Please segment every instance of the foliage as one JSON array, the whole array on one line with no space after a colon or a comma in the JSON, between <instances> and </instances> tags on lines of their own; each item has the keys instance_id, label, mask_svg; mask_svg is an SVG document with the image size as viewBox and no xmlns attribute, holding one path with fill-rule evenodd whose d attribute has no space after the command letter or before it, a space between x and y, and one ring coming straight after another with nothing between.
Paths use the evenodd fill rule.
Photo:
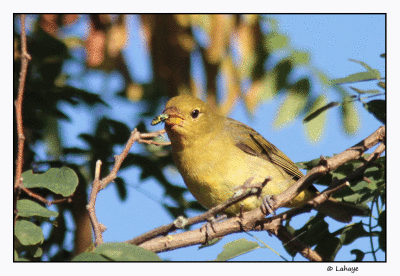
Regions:
<instances>
[{"instance_id":1,"label":"foliage","mask_svg":"<svg viewBox=\"0 0 400 276\"><path fill-rule=\"evenodd\" d=\"M358 120L358 116L354 108L354 102L358 101L362 103L364 108L383 124L386 124L386 101L381 99L375 100L368 100L374 97L378 97L384 95L386 91L386 87L384 82L380 81L381 75L379 71L370 67L370 66L363 62L350 59L350 61L358 63L364 67L367 71L352 74L345 77L332 80L333 87L340 93L342 100L341 102L331 102L322 106L322 103L314 106L303 120L304 123L309 123L310 121L319 124L316 120L321 120L317 118L326 111L337 106L341 106L341 112L344 131L350 133L354 133L358 127L359 123ZM340 85L361 82L369 82L371 81L376 82L376 86L381 89L372 89L364 90L349 86L357 95L352 95Z\"/></svg>"},{"instance_id":2,"label":"foliage","mask_svg":"<svg viewBox=\"0 0 400 276\"><path fill-rule=\"evenodd\" d=\"M124 15L29 15L32 25L28 31L28 51L32 58L29 64L23 104L23 118L26 141L24 164L23 185L48 200L71 196L72 202L53 205L54 211L45 208L42 203L22 193L17 203L18 216L15 225L15 260L84 261L155 261L160 259L156 255L131 245L119 243L107 243L91 250L92 235L86 210L87 188L93 180L95 161L102 160L102 177L108 174L117 154L128 138L133 125L143 132L147 132L148 120L156 115L167 98L182 93L190 93L206 100L223 114L228 115L239 101L243 101L250 116L261 103L277 99L281 100L274 123L274 127L281 127L304 115L306 131L311 140L318 140L325 124L326 110L340 105L343 129L353 134L358 125L355 103L360 102L366 110L385 124L385 101L380 99L368 100L385 92L385 83L380 81L380 73L363 62L355 61L367 70L334 80L310 64L311 54L291 46L289 37L280 32L276 21L266 16L258 15L156 15L148 14L128 16ZM385 160L382 156L377 164L384 167L370 168L365 172L371 183L360 180L338 196L343 200L360 203L383 203L378 209L377 223L382 231L373 230L377 226L370 224L364 232L360 224L350 225L333 233L328 232L327 225L319 214L293 233L309 233L300 237L330 259L343 246L362 236L378 236L380 248L385 251L386 238L385 201ZM141 147L128 155L120 170L139 169L141 182L153 177L164 190L163 201L159 202L173 218L194 211L204 210L198 203L185 198L186 189L171 182L166 175L167 169L174 165L168 148L149 146ZM151 63L151 80L138 81L137 72L133 72L124 54L130 34L139 34L143 40L144 48ZM84 109L91 120L92 128L83 130L77 135L82 143L73 147L65 137L65 122L71 121L72 114L65 111L70 108L77 112ZM252 242L240 240L227 245L216 260L226 260L260 247ZM20 65L19 17L15 16L14 43L14 98L17 94ZM334 176L341 178L362 162L356 161L345 165L319 182L328 185ZM327 102L327 95L311 90L315 80L341 97L341 102ZM363 90L355 87L348 88L357 95L352 95L342 86L359 81L377 81L378 89ZM114 118L113 111L128 105L133 110L140 110L133 118L124 120ZM122 201L129 198L126 178L118 177L115 181L115 190ZM132 17L139 23L137 29L127 26ZM299 68L308 72L297 78L292 78ZM42 228L50 224L49 234L45 239ZM311 237L318 228L325 237ZM357 251L355 254L360 261L366 252ZM320 250L323 240L328 241L330 246ZM73 230L67 223L70 217L74 222ZM73 242L67 239L69 233L73 233ZM87 83L95 78L98 84ZM304 162L304 166L309 168L311 163ZM116 78L119 85L111 85Z\"/></svg>"},{"instance_id":3,"label":"foliage","mask_svg":"<svg viewBox=\"0 0 400 276\"><path fill-rule=\"evenodd\" d=\"M239 239L224 245L224 250L220 253L215 261L226 261L240 255L256 249L261 247L257 244L259 243L249 241L245 239Z\"/></svg>"},{"instance_id":4,"label":"foliage","mask_svg":"<svg viewBox=\"0 0 400 276\"><path fill-rule=\"evenodd\" d=\"M328 228L328 224L323 219L323 215L319 213L316 217L312 218L302 227L296 230L293 229L287 221L286 227L290 229L292 233L309 246L316 246L315 250L329 260L334 260L337 253L342 246L347 245L360 238L366 237L371 238L377 236L385 235L386 232L382 226L380 231L374 230L380 225L379 222L386 215L382 205L377 211L377 217L372 217L372 210L370 210L370 223L364 226L361 220L357 223L353 223L345 226L331 233ZM355 204L368 208L367 203L372 202L371 206L378 206L378 198L382 204L384 201L386 184L385 180L386 162L386 156L378 158L374 165L365 170L363 178L353 180L348 188L339 191L333 195L336 199L348 203ZM347 176L356 169L363 164L363 159L349 162L341 166L332 172L319 179L318 184L329 185L334 178L341 179ZM308 162L298 163L299 167L311 170L320 159L316 159ZM364 252L358 249L357 257L357 261L361 261L367 253L372 254L376 252ZM380 249L385 251L384 246L380 245ZM292 255L296 252L288 252ZM363 228L367 227L367 231ZM374 220L374 225L371 224Z\"/></svg>"},{"instance_id":5,"label":"foliage","mask_svg":"<svg viewBox=\"0 0 400 276\"><path fill-rule=\"evenodd\" d=\"M72 261L90 262L107 261L162 261L155 253L134 245L123 243L104 243L104 244L97 246L93 252L86 252L79 255L75 257Z\"/></svg>"},{"instance_id":6,"label":"foliage","mask_svg":"<svg viewBox=\"0 0 400 276\"><path fill-rule=\"evenodd\" d=\"M56 218L59 216L58 212L48 210L40 204L30 199L21 199L17 201L17 208L18 214L15 226L14 232L16 239L15 251L16 261L35 259L41 257L44 252L40 246L44 241L44 237L42 229L35 224L39 222L41 223L45 222L53 224L53 226L57 226ZM60 168L53 168L42 174L32 174L32 171L28 171L23 174L23 183L26 188L33 188L46 189L55 194L60 194L66 197L71 196L74 192L78 184L78 178L72 169L65 167Z\"/></svg>"}]
</instances>

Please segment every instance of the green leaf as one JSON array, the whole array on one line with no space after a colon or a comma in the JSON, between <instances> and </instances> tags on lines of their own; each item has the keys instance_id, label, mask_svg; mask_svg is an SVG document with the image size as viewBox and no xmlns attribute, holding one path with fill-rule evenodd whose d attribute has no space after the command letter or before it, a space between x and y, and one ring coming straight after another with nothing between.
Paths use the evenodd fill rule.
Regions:
<instances>
[{"instance_id":1,"label":"green leaf","mask_svg":"<svg viewBox=\"0 0 400 276\"><path fill-rule=\"evenodd\" d=\"M297 66L305 65L309 63L310 59L310 54L304 51L296 51L298 50L291 52L290 58L294 65L295 64Z\"/></svg>"},{"instance_id":2,"label":"green leaf","mask_svg":"<svg viewBox=\"0 0 400 276\"><path fill-rule=\"evenodd\" d=\"M280 106L277 114L274 120L274 127L280 127L287 124L296 118L296 117L304 108L307 102L307 99L310 92L310 83L308 79L302 79L298 81L293 85L289 88L289 92L286 97L282 102Z\"/></svg>"},{"instance_id":3,"label":"green leaf","mask_svg":"<svg viewBox=\"0 0 400 276\"><path fill-rule=\"evenodd\" d=\"M115 261L161 261L161 259L153 252L137 246L126 243L105 243L98 246L94 251L94 253L100 254L105 257Z\"/></svg>"},{"instance_id":4,"label":"green leaf","mask_svg":"<svg viewBox=\"0 0 400 276\"><path fill-rule=\"evenodd\" d=\"M359 238L364 237L369 237L370 235L363 227L362 222L358 222L360 223L355 223L347 226L343 228L343 230L340 236L340 240L343 245L347 245L350 244Z\"/></svg>"},{"instance_id":5,"label":"green leaf","mask_svg":"<svg viewBox=\"0 0 400 276\"><path fill-rule=\"evenodd\" d=\"M45 188L57 194L60 194L65 197L71 196L74 192L78 184L78 178L75 172L71 169L67 167L63 167L61 168L52 168L42 174L34 174L31 170L27 171L22 174L23 179L23 183L26 188Z\"/></svg>"},{"instance_id":6,"label":"green leaf","mask_svg":"<svg viewBox=\"0 0 400 276\"><path fill-rule=\"evenodd\" d=\"M386 124L386 101L384 100L373 100L371 101L362 105L370 112L370 113L374 115L374 117L380 121L381 123Z\"/></svg>"},{"instance_id":7,"label":"green leaf","mask_svg":"<svg viewBox=\"0 0 400 276\"><path fill-rule=\"evenodd\" d=\"M368 65L365 63L361 61L359 61L352 59L350 59L348 60L356 63L359 63L361 65L368 71L372 71L375 69L373 69Z\"/></svg>"},{"instance_id":8,"label":"green leaf","mask_svg":"<svg viewBox=\"0 0 400 276\"><path fill-rule=\"evenodd\" d=\"M374 69L375 70L365 72L361 72L349 75L349 76L332 80L333 83L336 84L352 83L356 82L372 80L377 80L381 78L380 74L378 70Z\"/></svg>"},{"instance_id":9,"label":"green leaf","mask_svg":"<svg viewBox=\"0 0 400 276\"><path fill-rule=\"evenodd\" d=\"M341 86L336 84L333 84L332 87L336 92L338 92L341 97L341 101L343 102L350 99L351 101L352 96L348 91ZM354 97L356 97L355 95Z\"/></svg>"},{"instance_id":10,"label":"green leaf","mask_svg":"<svg viewBox=\"0 0 400 276\"><path fill-rule=\"evenodd\" d=\"M31 55L36 58L42 60L43 63L54 63L56 60L61 62L61 61L70 57L67 47L64 42L54 36L51 35L42 29L40 26L34 33L30 42L29 46Z\"/></svg>"},{"instance_id":11,"label":"green leaf","mask_svg":"<svg viewBox=\"0 0 400 276\"><path fill-rule=\"evenodd\" d=\"M337 102L333 102L327 105L326 104L326 98L324 95L320 95L314 100L307 116L303 119L303 123L305 123L305 127L307 135L311 142L315 142L319 140L322 136L324 130L326 119L326 115L325 111L335 106Z\"/></svg>"},{"instance_id":12,"label":"green leaf","mask_svg":"<svg viewBox=\"0 0 400 276\"><path fill-rule=\"evenodd\" d=\"M386 210L384 211L382 211L379 216L378 220L378 224L382 229L382 230L386 231Z\"/></svg>"},{"instance_id":13,"label":"green leaf","mask_svg":"<svg viewBox=\"0 0 400 276\"><path fill-rule=\"evenodd\" d=\"M309 219L304 226L294 231L288 227L294 238L299 240L311 247L316 245L316 249L322 256L328 260L334 259L335 255L342 245L340 244L339 239L329 232L329 227L328 223L324 219L325 215L320 212L318 212L316 216ZM284 246L287 252L293 256L297 254L291 250L289 246Z\"/></svg>"},{"instance_id":14,"label":"green leaf","mask_svg":"<svg viewBox=\"0 0 400 276\"><path fill-rule=\"evenodd\" d=\"M353 59L348 59L351 61L358 63L364 67L367 71L365 72L356 73L348 76L344 78L333 80L333 82L337 84L342 83L349 83L363 81L375 79L379 79L382 77L381 76L378 70L372 68L364 62L355 60Z\"/></svg>"},{"instance_id":15,"label":"green leaf","mask_svg":"<svg viewBox=\"0 0 400 276\"><path fill-rule=\"evenodd\" d=\"M314 70L316 69L312 70L313 74L317 77L318 81L324 86L322 87L329 87L331 84L330 78L326 74L319 70Z\"/></svg>"},{"instance_id":16,"label":"green leaf","mask_svg":"<svg viewBox=\"0 0 400 276\"><path fill-rule=\"evenodd\" d=\"M34 253L33 256L34 258L38 258L42 256L43 255L43 251L42 248L38 247Z\"/></svg>"},{"instance_id":17,"label":"green leaf","mask_svg":"<svg viewBox=\"0 0 400 276\"><path fill-rule=\"evenodd\" d=\"M386 251L386 242L387 244L386 237L386 233L385 231L381 231L379 234L378 241L380 247L385 253Z\"/></svg>"},{"instance_id":18,"label":"green leaf","mask_svg":"<svg viewBox=\"0 0 400 276\"><path fill-rule=\"evenodd\" d=\"M122 178L118 177L114 180L115 185L118 195L121 200L121 201L125 201L127 198L127 191L124 180Z\"/></svg>"},{"instance_id":19,"label":"green leaf","mask_svg":"<svg viewBox=\"0 0 400 276\"><path fill-rule=\"evenodd\" d=\"M292 62L287 59L283 59L285 60L282 60L274 67L273 72L276 78L275 84L276 86L276 91L280 91L283 88L287 87L287 79L293 68Z\"/></svg>"},{"instance_id":20,"label":"green leaf","mask_svg":"<svg viewBox=\"0 0 400 276\"><path fill-rule=\"evenodd\" d=\"M16 262L31 262L31 260L21 257L23 258L20 258L19 257L14 259Z\"/></svg>"},{"instance_id":21,"label":"green leaf","mask_svg":"<svg viewBox=\"0 0 400 276\"><path fill-rule=\"evenodd\" d=\"M266 43L268 50L272 52L276 50L280 49L289 45L289 38L286 36L282 34L280 34L276 32L272 32L268 34Z\"/></svg>"},{"instance_id":22,"label":"green leaf","mask_svg":"<svg viewBox=\"0 0 400 276\"><path fill-rule=\"evenodd\" d=\"M380 248L384 251L386 252L386 242L387 244L386 235L386 211L382 211L380 215L379 214L378 223L382 230L381 231L379 234L378 240Z\"/></svg>"},{"instance_id":23,"label":"green leaf","mask_svg":"<svg viewBox=\"0 0 400 276\"><path fill-rule=\"evenodd\" d=\"M315 248L315 251L319 253L323 258L329 261L333 261L334 260L337 253L340 249L342 246L339 239L333 235L326 235L324 238L323 242L319 243Z\"/></svg>"},{"instance_id":24,"label":"green leaf","mask_svg":"<svg viewBox=\"0 0 400 276\"><path fill-rule=\"evenodd\" d=\"M360 119L355 105L354 102L343 102L342 106L341 107L341 114L342 122L344 130L347 134L352 134L356 133L359 129L360 125Z\"/></svg>"},{"instance_id":25,"label":"green leaf","mask_svg":"<svg viewBox=\"0 0 400 276\"><path fill-rule=\"evenodd\" d=\"M32 216L48 218L53 217L57 217L58 213L54 211L49 210L45 208L39 204L33 201L26 199L21 199L23 200L18 200L17 203L18 216L23 217L34 217Z\"/></svg>"},{"instance_id":26,"label":"green leaf","mask_svg":"<svg viewBox=\"0 0 400 276\"><path fill-rule=\"evenodd\" d=\"M367 71L365 72L361 72L349 75L349 76L342 78L334 79L332 82L336 84L351 83L355 82L371 80L375 79L379 79L382 77L381 76L378 70L371 68L370 66L363 62L351 59L349 60L358 63L364 67Z\"/></svg>"},{"instance_id":27,"label":"green leaf","mask_svg":"<svg viewBox=\"0 0 400 276\"><path fill-rule=\"evenodd\" d=\"M224 250L219 254L215 260L216 261L226 261L238 256L249 252L258 248L260 248L260 246L257 242L253 242L249 241L243 238L241 239L230 242L223 246Z\"/></svg>"},{"instance_id":28,"label":"green leaf","mask_svg":"<svg viewBox=\"0 0 400 276\"><path fill-rule=\"evenodd\" d=\"M352 262L360 262L364 259L365 253L360 250L356 249L352 250L351 249L350 253L356 255L356 259L352 260Z\"/></svg>"},{"instance_id":29,"label":"green leaf","mask_svg":"<svg viewBox=\"0 0 400 276\"><path fill-rule=\"evenodd\" d=\"M271 100L277 93L278 92L277 87L277 79L276 72L274 71L266 75L265 74L261 80L261 97L260 99L267 102Z\"/></svg>"},{"instance_id":30,"label":"green leaf","mask_svg":"<svg viewBox=\"0 0 400 276\"><path fill-rule=\"evenodd\" d=\"M299 239L305 243L310 246L323 242L327 236L331 235L330 234L328 227L329 225L325 222L324 218L324 214L318 213L315 217L311 217L304 226L299 229L298 229L292 234L298 239Z\"/></svg>"},{"instance_id":31,"label":"green leaf","mask_svg":"<svg viewBox=\"0 0 400 276\"><path fill-rule=\"evenodd\" d=\"M112 139L115 144L117 144L124 145L127 141L129 138L131 132L127 125L121 122L114 120L110 119L106 119L110 133L112 134Z\"/></svg>"},{"instance_id":32,"label":"green leaf","mask_svg":"<svg viewBox=\"0 0 400 276\"><path fill-rule=\"evenodd\" d=\"M41 244L44 240L44 238L42 230L40 227L29 221L23 220L17 220L16 224L15 225L14 233L17 238L21 244L26 246L31 245Z\"/></svg>"},{"instance_id":33,"label":"green leaf","mask_svg":"<svg viewBox=\"0 0 400 276\"><path fill-rule=\"evenodd\" d=\"M110 260L106 258L99 254L94 253L90 252L86 252L82 253L73 258L72 261L81 262L95 262L108 261Z\"/></svg>"},{"instance_id":34,"label":"green leaf","mask_svg":"<svg viewBox=\"0 0 400 276\"><path fill-rule=\"evenodd\" d=\"M386 83L384 82L379 82L377 85L382 88L385 89L386 89Z\"/></svg>"},{"instance_id":35,"label":"green leaf","mask_svg":"<svg viewBox=\"0 0 400 276\"><path fill-rule=\"evenodd\" d=\"M367 182L362 178L350 180L350 186L340 190L333 195L336 198L342 199L343 201L360 205L360 203L362 208L368 202L372 200L377 194L380 195L381 193L379 187L385 183L382 183L385 178L384 174L385 170L384 163L385 165L385 157L381 157L375 162L375 166L368 167L364 172L364 176L370 180ZM363 164L362 160L352 160L341 166L332 172L329 173L334 177L341 179L347 176ZM324 184L331 184L329 183L321 183ZM367 158L368 154L364 157ZM317 182L320 183L320 180Z\"/></svg>"},{"instance_id":36,"label":"green leaf","mask_svg":"<svg viewBox=\"0 0 400 276\"><path fill-rule=\"evenodd\" d=\"M354 87L350 87L351 89L360 94L378 94L382 93L381 91L376 89L368 90L362 90Z\"/></svg>"}]
</instances>

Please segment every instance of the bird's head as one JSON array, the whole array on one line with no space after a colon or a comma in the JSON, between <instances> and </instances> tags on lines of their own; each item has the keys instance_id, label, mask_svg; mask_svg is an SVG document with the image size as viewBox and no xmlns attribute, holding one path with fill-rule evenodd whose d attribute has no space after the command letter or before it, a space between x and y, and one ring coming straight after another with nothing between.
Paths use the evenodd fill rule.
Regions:
<instances>
[{"instance_id":1,"label":"bird's head","mask_svg":"<svg viewBox=\"0 0 400 276\"><path fill-rule=\"evenodd\" d=\"M168 102L162 114L153 120L152 124L156 124L161 121L165 121L165 129L173 145L174 144L184 145L188 143L192 143L215 130L215 129L222 117L212 110L206 103L199 99L188 95L182 95L171 98Z\"/></svg>"}]
</instances>

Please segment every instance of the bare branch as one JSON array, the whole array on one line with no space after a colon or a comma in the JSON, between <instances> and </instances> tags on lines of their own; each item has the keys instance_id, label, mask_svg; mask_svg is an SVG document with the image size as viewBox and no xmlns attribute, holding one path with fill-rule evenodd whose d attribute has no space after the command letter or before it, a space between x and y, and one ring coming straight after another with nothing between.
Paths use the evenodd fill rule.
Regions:
<instances>
[{"instance_id":1,"label":"bare branch","mask_svg":"<svg viewBox=\"0 0 400 276\"><path fill-rule=\"evenodd\" d=\"M29 61L31 58L27 51L26 33L25 26L25 21L26 15L22 14L20 18L21 24L21 67L20 74L17 100L15 102L17 127L18 145L16 164L15 178L14 183L14 223L16 222L17 214L16 204L18 200L21 191L20 187L22 187L22 173L24 152L24 148L25 138L23 125L22 112L22 104L28 65Z\"/></svg>"},{"instance_id":2,"label":"bare branch","mask_svg":"<svg viewBox=\"0 0 400 276\"><path fill-rule=\"evenodd\" d=\"M101 160L98 160L96 163L95 176L92 187L87 208L92 225L93 230L95 235L95 247L103 243L102 232L106 230L105 226L98 222L95 210L95 204L98 193L107 186L110 182L114 181L117 176L118 171L121 167L122 163L127 156L131 147L136 141L140 143L153 144L159 145L160 143L155 142L150 140L145 140L148 138L153 138L162 135L166 130L161 130L156 132L150 133L141 134L136 128L131 133L131 135L125 146L123 150L119 155L115 156L115 163L109 175L100 180Z\"/></svg>"},{"instance_id":3,"label":"bare branch","mask_svg":"<svg viewBox=\"0 0 400 276\"><path fill-rule=\"evenodd\" d=\"M20 184L19 189L24 192L31 197L36 199L41 202L49 206L50 206L53 204L57 204L65 202L69 202L68 203L72 202L72 196L67 197L59 199L53 200L49 200L33 192L27 188L23 187L25 186Z\"/></svg>"},{"instance_id":4,"label":"bare branch","mask_svg":"<svg viewBox=\"0 0 400 276\"><path fill-rule=\"evenodd\" d=\"M89 202L86 207L89 213L89 215L92 225L95 237L95 245L97 246L103 243L102 232L103 228L99 222L98 223L97 217L95 211L95 204L97 197L98 192L101 190L100 171L102 163L101 160L96 161L95 176L90 196L90 198Z\"/></svg>"},{"instance_id":5,"label":"bare branch","mask_svg":"<svg viewBox=\"0 0 400 276\"><path fill-rule=\"evenodd\" d=\"M22 115L22 104L26 78L28 65L29 61L31 58L27 51L27 47L25 25L25 21L26 15L22 14L20 19L21 21L21 68L19 81L18 94L17 100L15 101L16 115L17 126L18 144L18 149L16 165L16 169L14 189L20 186L22 182L21 176L22 172L23 162L23 156L25 136L24 135Z\"/></svg>"}]
</instances>

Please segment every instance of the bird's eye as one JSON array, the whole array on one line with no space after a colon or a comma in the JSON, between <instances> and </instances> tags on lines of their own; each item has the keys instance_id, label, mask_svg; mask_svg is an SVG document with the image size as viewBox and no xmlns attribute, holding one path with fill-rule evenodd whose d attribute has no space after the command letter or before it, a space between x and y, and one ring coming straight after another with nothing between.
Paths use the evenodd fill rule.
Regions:
<instances>
[{"instance_id":1,"label":"bird's eye","mask_svg":"<svg viewBox=\"0 0 400 276\"><path fill-rule=\"evenodd\" d=\"M194 109L191 113L191 117L194 119L198 118L198 117L200 113L200 111L198 109Z\"/></svg>"}]
</instances>

